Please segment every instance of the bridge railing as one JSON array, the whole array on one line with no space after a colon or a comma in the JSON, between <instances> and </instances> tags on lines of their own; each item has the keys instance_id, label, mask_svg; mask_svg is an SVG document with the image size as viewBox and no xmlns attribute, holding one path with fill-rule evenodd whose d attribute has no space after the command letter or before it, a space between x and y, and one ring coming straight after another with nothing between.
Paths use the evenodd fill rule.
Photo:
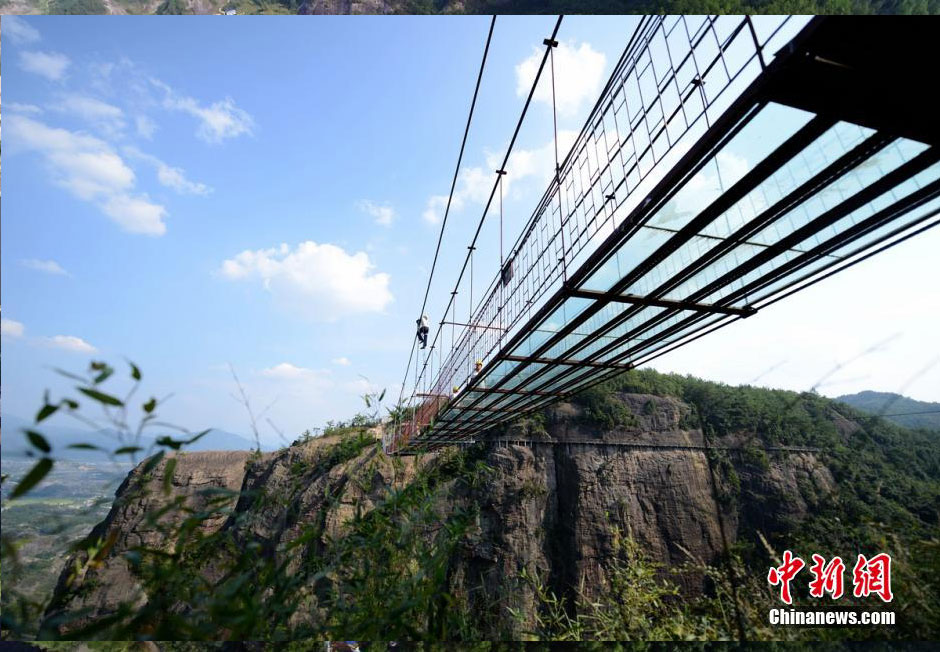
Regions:
<instances>
[{"instance_id":1,"label":"bridge railing","mask_svg":"<svg viewBox=\"0 0 940 652\"><path fill-rule=\"evenodd\" d=\"M478 305L470 321L453 340L452 348L433 369L433 355L417 375L409 404L416 408L416 419L397 430L386 448L395 451L413 442L448 404L454 387L464 391L478 386L483 379L496 380L505 373L498 364L505 342L522 330L545 298L567 278L644 198L650 189L764 69L777 51L805 24L805 19L789 17L710 16L647 17L641 21L577 138ZM523 341L529 350L552 333L548 330L532 334ZM473 366L478 359L484 363L483 374L473 376ZM564 313L547 320L560 326L566 322ZM511 353L527 355L528 349ZM436 398L420 397L422 392Z\"/></svg>"}]
</instances>

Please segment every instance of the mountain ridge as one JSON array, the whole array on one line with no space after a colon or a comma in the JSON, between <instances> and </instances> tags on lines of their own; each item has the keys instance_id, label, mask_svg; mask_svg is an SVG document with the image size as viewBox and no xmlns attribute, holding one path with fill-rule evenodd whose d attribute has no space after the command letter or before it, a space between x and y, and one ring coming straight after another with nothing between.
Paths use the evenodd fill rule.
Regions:
<instances>
[{"instance_id":1,"label":"mountain ridge","mask_svg":"<svg viewBox=\"0 0 940 652\"><path fill-rule=\"evenodd\" d=\"M904 427L911 428L923 428L940 430L940 403L916 400L893 392L882 392L870 390L865 390L852 394L838 396L835 400L849 405L866 413L883 418Z\"/></svg>"}]
</instances>

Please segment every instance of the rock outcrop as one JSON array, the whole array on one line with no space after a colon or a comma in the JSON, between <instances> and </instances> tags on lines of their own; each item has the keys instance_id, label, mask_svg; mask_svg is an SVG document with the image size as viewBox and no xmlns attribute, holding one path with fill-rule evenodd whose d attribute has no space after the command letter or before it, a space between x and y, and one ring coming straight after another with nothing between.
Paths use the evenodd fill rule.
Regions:
<instances>
[{"instance_id":1,"label":"rock outcrop","mask_svg":"<svg viewBox=\"0 0 940 652\"><path fill-rule=\"evenodd\" d=\"M180 453L169 457L150 471L145 471L145 462L132 470L117 490L114 503L107 517L92 530L87 540L101 542L98 553L92 556L83 551L72 555L60 576L47 612L57 614L89 612L87 616L71 621L70 628L78 628L104 614L113 613L121 603L141 604L147 600L147 595L135 576L124 553L136 547L173 552L176 542L167 534L185 515L173 510L164 517L155 520L151 517L172 503L186 504L196 510L206 510L215 495L211 490L226 490L232 493L231 503L242 485L249 453L238 451L219 452ZM206 533L218 530L225 521L225 517L213 516L201 521L200 529ZM170 459L174 460L173 473L167 477L166 466Z\"/></svg>"}]
</instances>

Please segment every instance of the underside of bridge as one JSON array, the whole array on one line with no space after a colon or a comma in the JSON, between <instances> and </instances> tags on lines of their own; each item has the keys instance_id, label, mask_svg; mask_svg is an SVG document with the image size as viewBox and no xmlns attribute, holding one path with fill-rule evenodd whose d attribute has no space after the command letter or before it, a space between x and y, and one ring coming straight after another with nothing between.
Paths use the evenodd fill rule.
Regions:
<instances>
[{"instance_id":1,"label":"underside of bridge","mask_svg":"<svg viewBox=\"0 0 940 652\"><path fill-rule=\"evenodd\" d=\"M933 42L912 33L904 21L823 17L800 23L729 17L649 19L635 34L577 140L461 337L457 339L423 392L416 390L411 412L385 441L388 452L411 453L480 438L486 430L601 382L755 312L803 288L937 224L940 207L940 121L922 70L936 60ZM482 358L483 370L474 375L470 363Z\"/></svg>"}]
</instances>

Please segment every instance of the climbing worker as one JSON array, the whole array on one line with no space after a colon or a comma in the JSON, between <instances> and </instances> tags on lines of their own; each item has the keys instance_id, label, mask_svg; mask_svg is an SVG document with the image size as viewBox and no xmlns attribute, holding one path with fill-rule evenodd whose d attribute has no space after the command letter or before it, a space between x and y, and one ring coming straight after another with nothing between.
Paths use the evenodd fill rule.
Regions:
<instances>
[{"instance_id":1,"label":"climbing worker","mask_svg":"<svg viewBox=\"0 0 940 652\"><path fill-rule=\"evenodd\" d=\"M416 322L418 327L417 330L417 336L422 345L421 348L426 350L429 327L429 320L427 314L423 314Z\"/></svg>"},{"instance_id":2,"label":"climbing worker","mask_svg":"<svg viewBox=\"0 0 940 652\"><path fill-rule=\"evenodd\" d=\"M452 398L456 398L460 391L458 386L454 385L452 389Z\"/></svg>"}]
</instances>

